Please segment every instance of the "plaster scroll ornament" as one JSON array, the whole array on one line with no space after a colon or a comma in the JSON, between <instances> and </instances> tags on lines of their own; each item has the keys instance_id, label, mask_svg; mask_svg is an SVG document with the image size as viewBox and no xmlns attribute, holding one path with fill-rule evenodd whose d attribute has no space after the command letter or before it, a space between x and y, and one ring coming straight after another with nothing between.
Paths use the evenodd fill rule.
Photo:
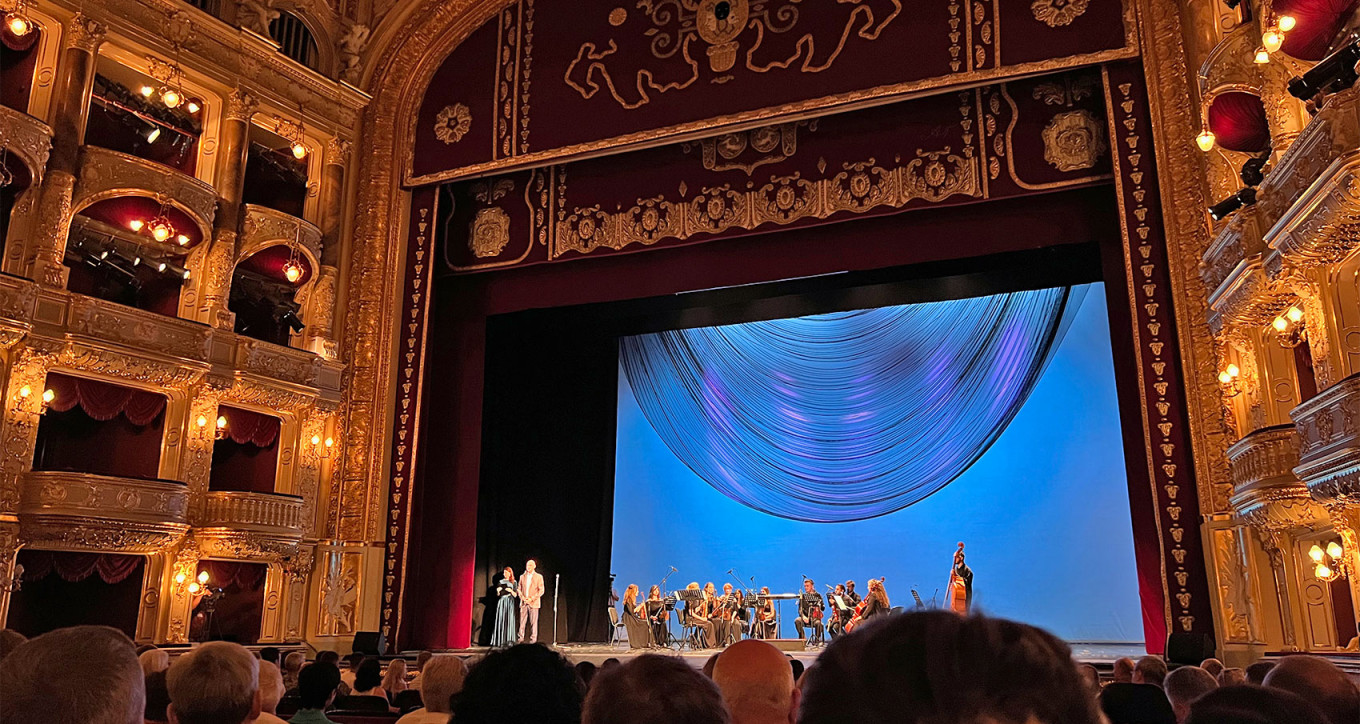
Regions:
<instances>
[{"instance_id":1,"label":"plaster scroll ornament","mask_svg":"<svg viewBox=\"0 0 1360 724\"><path fill-rule=\"evenodd\" d=\"M269 38L269 27L272 22L280 17L280 12L272 7L272 0L238 0L237 13L237 20L241 27Z\"/></svg>"},{"instance_id":2,"label":"plaster scroll ornament","mask_svg":"<svg viewBox=\"0 0 1360 724\"><path fill-rule=\"evenodd\" d=\"M352 84L359 82L361 74L361 65L360 56L367 46L371 35L371 28L359 22L349 26L348 30L337 42L341 64L340 74L343 80Z\"/></svg>"}]
</instances>

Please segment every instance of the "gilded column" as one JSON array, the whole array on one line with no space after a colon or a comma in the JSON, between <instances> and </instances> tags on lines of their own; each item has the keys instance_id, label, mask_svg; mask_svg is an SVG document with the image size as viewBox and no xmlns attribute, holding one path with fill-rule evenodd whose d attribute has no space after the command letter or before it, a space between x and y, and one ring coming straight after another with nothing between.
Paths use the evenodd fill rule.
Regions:
<instances>
[{"instance_id":1,"label":"gilded column","mask_svg":"<svg viewBox=\"0 0 1360 724\"><path fill-rule=\"evenodd\" d=\"M0 621L6 621L15 576L15 564L20 541L18 534L19 526L16 518L12 516L0 515Z\"/></svg>"},{"instance_id":2,"label":"gilded column","mask_svg":"<svg viewBox=\"0 0 1360 724\"><path fill-rule=\"evenodd\" d=\"M342 246L345 175L345 168L351 148L350 142L333 137L327 145L321 179L319 227L322 232L322 244L321 267L310 299L304 348L328 359L336 359L337 354L333 337L333 322Z\"/></svg>"},{"instance_id":3,"label":"gilded column","mask_svg":"<svg viewBox=\"0 0 1360 724\"><path fill-rule=\"evenodd\" d=\"M218 146L219 157L215 185L219 198L217 213L214 218L213 235L205 266L206 272L202 291L203 307L203 320L214 327L230 329L234 326L234 317L228 309L232 272L239 248L238 241L243 215L243 195L251 119L257 107L255 99L238 88L229 93L224 111Z\"/></svg>"},{"instance_id":4,"label":"gilded column","mask_svg":"<svg viewBox=\"0 0 1360 724\"><path fill-rule=\"evenodd\" d=\"M1290 573L1287 560L1291 553L1291 538L1286 534L1270 531L1263 531L1261 538L1262 546L1267 554L1274 579L1282 628L1282 635L1285 651L1300 651L1295 617L1297 613L1295 602L1299 598L1291 594L1294 588L1290 582Z\"/></svg>"},{"instance_id":5,"label":"gilded column","mask_svg":"<svg viewBox=\"0 0 1360 724\"><path fill-rule=\"evenodd\" d=\"M38 221L26 260L27 275L45 286L64 287L67 274L63 261L71 220L73 196L95 74L97 49L105 37L105 26L78 13L71 21L66 32L66 43L60 63L60 72L55 84L52 116L49 123L53 131L52 147L45 176L38 197Z\"/></svg>"}]
</instances>

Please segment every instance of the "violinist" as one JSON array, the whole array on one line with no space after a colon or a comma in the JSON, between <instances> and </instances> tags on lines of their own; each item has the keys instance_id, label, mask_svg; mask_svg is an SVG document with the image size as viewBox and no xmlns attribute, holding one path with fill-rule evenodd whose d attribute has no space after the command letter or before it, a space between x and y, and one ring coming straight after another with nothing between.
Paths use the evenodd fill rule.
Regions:
<instances>
[{"instance_id":1,"label":"violinist","mask_svg":"<svg viewBox=\"0 0 1360 724\"><path fill-rule=\"evenodd\" d=\"M831 614L828 618L827 627L829 633L833 638L844 632L844 627L853 614L856 603L850 603L844 584L838 584L828 599L828 604L831 610Z\"/></svg>"},{"instance_id":2,"label":"violinist","mask_svg":"<svg viewBox=\"0 0 1360 724\"><path fill-rule=\"evenodd\" d=\"M715 605L714 622L717 638L717 644L720 648L740 639L741 633L740 623L735 615L739 601L734 593L734 586L730 583L724 583L722 596L718 597Z\"/></svg>"},{"instance_id":3,"label":"violinist","mask_svg":"<svg viewBox=\"0 0 1360 724\"><path fill-rule=\"evenodd\" d=\"M669 611L667 611L658 585L653 585L650 589L645 605L646 618L651 627L655 644L661 645L668 640L668 627Z\"/></svg>"},{"instance_id":4,"label":"violinist","mask_svg":"<svg viewBox=\"0 0 1360 724\"><path fill-rule=\"evenodd\" d=\"M795 620L795 624L799 637L809 641L822 639L824 631L823 624L823 617L825 605L821 595L816 591L814 581L804 578L803 583L803 591L799 599L799 615ZM806 633L806 628L811 628L812 635L810 639Z\"/></svg>"},{"instance_id":5,"label":"violinist","mask_svg":"<svg viewBox=\"0 0 1360 724\"><path fill-rule=\"evenodd\" d=\"M713 584L709 582L697 604L692 604L687 601L684 610L687 625L697 627L700 633L699 638L701 648L707 648L714 639L714 626L710 618L711 614L712 598L710 594ZM700 590L699 584L695 581L686 586L688 590L696 591Z\"/></svg>"},{"instance_id":6,"label":"violinist","mask_svg":"<svg viewBox=\"0 0 1360 724\"><path fill-rule=\"evenodd\" d=\"M760 592L762 603L757 607L751 635L757 638L765 639L772 638L776 635L776 612L774 601L769 598L770 592L769 587L761 587Z\"/></svg>"},{"instance_id":7,"label":"violinist","mask_svg":"<svg viewBox=\"0 0 1360 724\"><path fill-rule=\"evenodd\" d=\"M653 645L652 634L644 619L645 606L638 601L639 587L635 584L629 584L626 589L623 598L623 621L628 634L630 648L645 648Z\"/></svg>"}]
</instances>

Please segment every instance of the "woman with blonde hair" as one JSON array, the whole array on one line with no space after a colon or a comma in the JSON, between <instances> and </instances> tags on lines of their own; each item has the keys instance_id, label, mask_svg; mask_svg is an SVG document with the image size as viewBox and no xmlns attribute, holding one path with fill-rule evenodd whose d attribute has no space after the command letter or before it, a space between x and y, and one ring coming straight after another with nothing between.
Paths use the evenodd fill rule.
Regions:
<instances>
[{"instance_id":1,"label":"woman with blonde hair","mask_svg":"<svg viewBox=\"0 0 1360 724\"><path fill-rule=\"evenodd\" d=\"M687 620L687 625L697 627L702 634L698 637L698 647L703 648L708 648L714 639L714 626L710 619L713 599L708 589L712 587L711 582L703 592L698 603L693 604L687 601L683 612ZM698 582L691 582L686 589L692 591L701 591Z\"/></svg>"},{"instance_id":2,"label":"woman with blonde hair","mask_svg":"<svg viewBox=\"0 0 1360 724\"><path fill-rule=\"evenodd\" d=\"M382 680L381 687L386 693L389 701L393 700L396 694L407 689L406 675L407 671L406 660L398 658L391 661Z\"/></svg>"}]
</instances>

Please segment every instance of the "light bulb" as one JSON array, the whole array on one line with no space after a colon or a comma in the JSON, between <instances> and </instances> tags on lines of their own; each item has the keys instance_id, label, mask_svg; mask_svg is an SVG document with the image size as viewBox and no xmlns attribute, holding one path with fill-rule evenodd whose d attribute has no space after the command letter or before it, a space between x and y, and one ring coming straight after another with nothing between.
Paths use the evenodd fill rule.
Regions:
<instances>
[{"instance_id":1,"label":"light bulb","mask_svg":"<svg viewBox=\"0 0 1360 724\"><path fill-rule=\"evenodd\" d=\"M191 276L191 270L186 268L182 274L182 279L189 280Z\"/></svg>"},{"instance_id":2,"label":"light bulb","mask_svg":"<svg viewBox=\"0 0 1360 724\"><path fill-rule=\"evenodd\" d=\"M291 146L291 150L296 159L300 160L306 157L308 153L308 150L306 146L299 142L294 142Z\"/></svg>"},{"instance_id":3,"label":"light bulb","mask_svg":"<svg viewBox=\"0 0 1360 724\"><path fill-rule=\"evenodd\" d=\"M171 235L171 229L167 226L163 224L158 224L152 227L152 236L156 241L165 242Z\"/></svg>"},{"instance_id":4,"label":"light bulb","mask_svg":"<svg viewBox=\"0 0 1360 724\"><path fill-rule=\"evenodd\" d=\"M285 278L291 283L295 283L302 277L303 271L300 265L290 260L284 267L283 270Z\"/></svg>"},{"instance_id":5,"label":"light bulb","mask_svg":"<svg viewBox=\"0 0 1360 724\"><path fill-rule=\"evenodd\" d=\"M1268 30L1262 36L1262 45L1267 51L1272 53L1278 51L1282 45L1283 37L1281 33L1275 30Z\"/></svg>"},{"instance_id":6,"label":"light bulb","mask_svg":"<svg viewBox=\"0 0 1360 724\"><path fill-rule=\"evenodd\" d=\"M313 435L311 439L311 443L315 446L320 445L321 439L319 435Z\"/></svg>"},{"instance_id":7,"label":"light bulb","mask_svg":"<svg viewBox=\"0 0 1360 724\"><path fill-rule=\"evenodd\" d=\"M1233 380L1232 376L1228 372L1224 371L1225 372L1221 372L1218 378L1221 384L1228 384Z\"/></svg>"},{"instance_id":8,"label":"light bulb","mask_svg":"<svg viewBox=\"0 0 1360 724\"><path fill-rule=\"evenodd\" d=\"M201 106L195 101L192 100L187 103L186 108L191 114L196 114L201 110Z\"/></svg>"},{"instance_id":9,"label":"light bulb","mask_svg":"<svg viewBox=\"0 0 1360 724\"><path fill-rule=\"evenodd\" d=\"M1240 373L1240 369L1236 364L1231 363L1226 366L1227 373L1233 378L1239 377Z\"/></svg>"},{"instance_id":10,"label":"light bulb","mask_svg":"<svg viewBox=\"0 0 1360 724\"><path fill-rule=\"evenodd\" d=\"M1196 142L1201 151L1207 152L1213 149L1216 141L1216 137L1214 133L1206 128L1196 138Z\"/></svg>"},{"instance_id":11,"label":"light bulb","mask_svg":"<svg viewBox=\"0 0 1360 724\"><path fill-rule=\"evenodd\" d=\"M24 16L16 13L10 13L6 19L6 23L9 30L14 36L21 37L26 35L33 30L33 23Z\"/></svg>"},{"instance_id":12,"label":"light bulb","mask_svg":"<svg viewBox=\"0 0 1360 724\"><path fill-rule=\"evenodd\" d=\"M216 421L216 427L219 429L225 429L228 423L226 416L219 416Z\"/></svg>"},{"instance_id":13,"label":"light bulb","mask_svg":"<svg viewBox=\"0 0 1360 724\"><path fill-rule=\"evenodd\" d=\"M42 395L42 399L44 403L51 403L55 398L55 392L50 389L45 389Z\"/></svg>"},{"instance_id":14,"label":"light bulb","mask_svg":"<svg viewBox=\"0 0 1360 724\"><path fill-rule=\"evenodd\" d=\"M162 101L167 107L172 109L178 107L182 101L182 97L179 92L173 89L167 89L161 96Z\"/></svg>"},{"instance_id":15,"label":"light bulb","mask_svg":"<svg viewBox=\"0 0 1360 724\"><path fill-rule=\"evenodd\" d=\"M139 266L142 260L140 256L134 256L132 262L132 266Z\"/></svg>"},{"instance_id":16,"label":"light bulb","mask_svg":"<svg viewBox=\"0 0 1360 724\"><path fill-rule=\"evenodd\" d=\"M333 447L334 443L334 439L330 437L327 437L324 443L327 448Z\"/></svg>"},{"instance_id":17,"label":"light bulb","mask_svg":"<svg viewBox=\"0 0 1360 724\"><path fill-rule=\"evenodd\" d=\"M1254 61L1257 64L1265 64L1270 62L1270 56L1267 50L1263 47L1259 47L1255 52Z\"/></svg>"},{"instance_id":18,"label":"light bulb","mask_svg":"<svg viewBox=\"0 0 1360 724\"><path fill-rule=\"evenodd\" d=\"M141 94L145 97L149 97L154 94L154 89L149 86L143 85L140 89Z\"/></svg>"},{"instance_id":19,"label":"light bulb","mask_svg":"<svg viewBox=\"0 0 1360 724\"><path fill-rule=\"evenodd\" d=\"M145 224L145 222L139 219L134 219L129 222L128 225L131 230L135 232L141 231Z\"/></svg>"},{"instance_id":20,"label":"light bulb","mask_svg":"<svg viewBox=\"0 0 1360 724\"><path fill-rule=\"evenodd\" d=\"M159 127L155 127L147 134L146 138L148 143L154 143L158 139L161 134L161 131Z\"/></svg>"},{"instance_id":21,"label":"light bulb","mask_svg":"<svg viewBox=\"0 0 1360 724\"><path fill-rule=\"evenodd\" d=\"M184 572L178 572L175 577L175 582L178 584L182 584L186 581L187 577Z\"/></svg>"},{"instance_id":22,"label":"light bulb","mask_svg":"<svg viewBox=\"0 0 1360 724\"><path fill-rule=\"evenodd\" d=\"M1315 573L1315 577L1319 579L1327 579L1332 577L1333 573L1332 569L1324 564L1320 563L1316 566Z\"/></svg>"},{"instance_id":23,"label":"light bulb","mask_svg":"<svg viewBox=\"0 0 1360 724\"><path fill-rule=\"evenodd\" d=\"M188 236L183 234L176 235L176 240L179 245L184 246L188 244L190 240Z\"/></svg>"},{"instance_id":24,"label":"light bulb","mask_svg":"<svg viewBox=\"0 0 1360 724\"><path fill-rule=\"evenodd\" d=\"M1293 30L1296 25L1296 20L1294 16L1290 15L1283 15L1278 18L1277 24L1280 31L1287 32Z\"/></svg>"},{"instance_id":25,"label":"light bulb","mask_svg":"<svg viewBox=\"0 0 1360 724\"><path fill-rule=\"evenodd\" d=\"M200 584L207 584L210 578L210 576L207 570L203 570L198 574L197 579Z\"/></svg>"},{"instance_id":26,"label":"light bulb","mask_svg":"<svg viewBox=\"0 0 1360 724\"><path fill-rule=\"evenodd\" d=\"M1290 307L1285 314L1288 320L1295 323L1301 321L1304 315L1301 309L1297 307Z\"/></svg>"},{"instance_id":27,"label":"light bulb","mask_svg":"<svg viewBox=\"0 0 1360 724\"><path fill-rule=\"evenodd\" d=\"M1278 316L1273 320L1272 325L1276 331L1283 332L1287 329L1288 323L1284 317Z\"/></svg>"},{"instance_id":28,"label":"light bulb","mask_svg":"<svg viewBox=\"0 0 1360 724\"><path fill-rule=\"evenodd\" d=\"M1323 558L1324 553L1321 547L1315 544L1311 548L1309 551L1309 557L1316 562L1321 562Z\"/></svg>"},{"instance_id":29,"label":"light bulb","mask_svg":"<svg viewBox=\"0 0 1360 724\"><path fill-rule=\"evenodd\" d=\"M190 594L197 594L202 587L196 582L190 582L187 589Z\"/></svg>"},{"instance_id":30,"label":"light bulb","mask_svg":"<svg viewBox=\"0 0 1360 724\"><path fill-rule=\"evenodd\" d=\"M164 272L168 268L168 264L163 261L158 263L156 268L158 272Z\"/></svg>"},{"instance_id":31,"label":"light bulb","mask_svg":"<svg viewBox=\"0 0 1360 724\"><path fill-rule=\"evenodd\" d=\"M32 392L32 388L27 385L23 385L18 392L19 397L22 399L26 399L31 396Z\"/></svg>"},{"instance_id":32,"label":"light bulb","mask_svg":"<svg viewBox=\"0 0 1360 724\"><path fill-rule=\"evenodd\" d=\"M206 427L208 421L205 415L199 415L196 420L196 425L201 428Z\"/></svg>"},{"instance_id":33,"label":"light bulb","mask_svg":"<svg viewBox=\"0 0 1360 724\"><path fill-rule=\"evenodd\" d=\"M1333 559L1341 559L1344 553L1344 549L1335 541L1333 541L1328 544L1326 551L1329 556Z\"/></svg>"}]
</instances>

